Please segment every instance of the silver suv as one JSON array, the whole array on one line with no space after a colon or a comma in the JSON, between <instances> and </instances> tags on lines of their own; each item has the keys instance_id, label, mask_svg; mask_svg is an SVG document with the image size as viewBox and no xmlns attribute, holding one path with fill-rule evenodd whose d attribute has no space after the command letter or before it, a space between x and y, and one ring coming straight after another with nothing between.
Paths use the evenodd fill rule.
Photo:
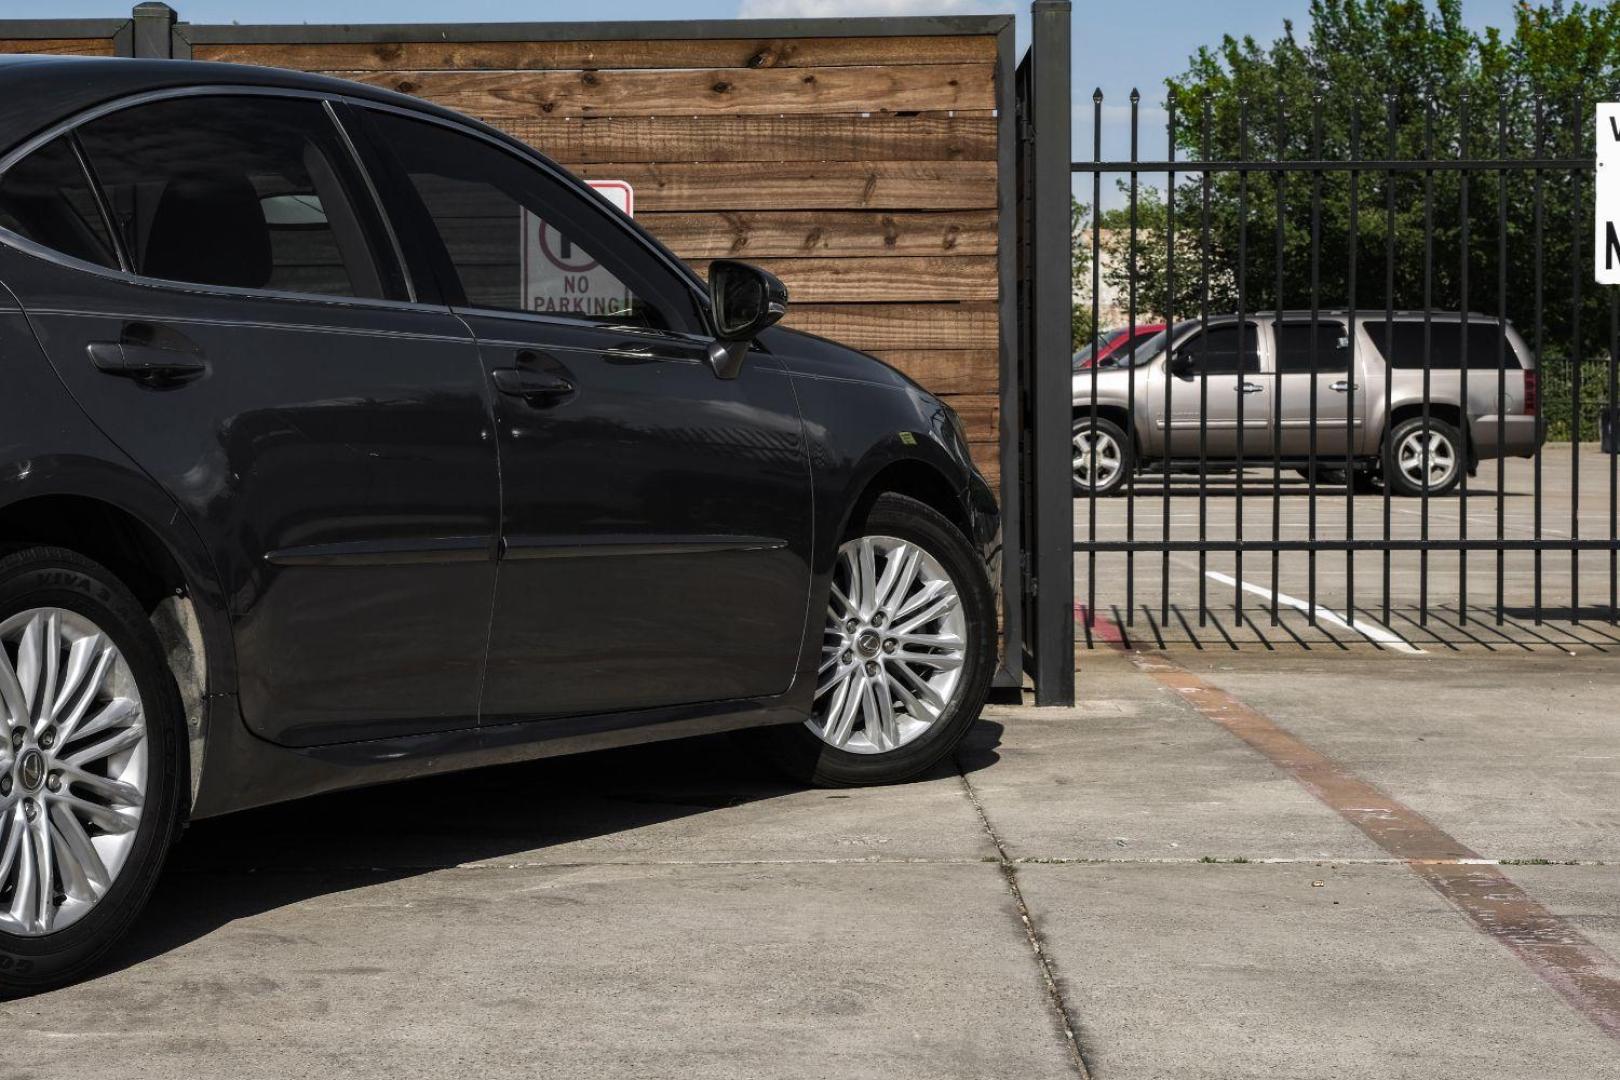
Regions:
<instances>
[{"instance_id":1,"label":"silver suv","mask_svg":"<svg viewBox=\"0 0 1620 1080\"><path fill-rule=\"evenodd\" d=\"M1512 325L1479 313L1338 311L1267 313L1184 321L1116 358L1116 366L1076 371L1073 378L1073 474L1076 494L1109 495L1119 490L1133 471L1197 469L1231 470L1240 458L1249 466L1269 466L1275 457L1286 467L1307 470L1314 454L1318 478L1367 490L1380 479L1400 495L1444 494L1484 458L1532 455L1545 434L1538 412L1535 359ZM1498 366L1505 368L1501 417L1498 408ZM1428 359L1428 422L1424 420L1425 355ZM1467 402L1462 399L1462 368L1467 364Z\"/></svg>"}]
</instances>

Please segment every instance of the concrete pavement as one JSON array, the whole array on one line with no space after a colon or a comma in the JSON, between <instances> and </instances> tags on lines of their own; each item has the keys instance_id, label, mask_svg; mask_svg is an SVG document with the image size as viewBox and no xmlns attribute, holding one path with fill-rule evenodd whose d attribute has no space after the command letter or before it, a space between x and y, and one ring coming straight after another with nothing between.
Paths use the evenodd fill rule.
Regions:
<instances>
[{"instance_id":1,"label":"concrete pavement","mask_svg":"<svg viewBox=\"0 0 1620 1080\"><path fill-rule=\"evenodd\" d=\"M725 739L706 739L447 777L324 798L195 825L131 942L105 973L81 985L0 1005L6 1038L0 1076L241 1077L361 1076L774 1077L1570 1077L1620 1077L1620 1044L1522 958L1300 781L1120 652L1084 654L1077 710L991 709L953 767L912 786L842 792L805 790L773 780ZM1276 655L1174 652L1178 669L1244 705L1475 851L1549 912L1553 929L1620 956L1620 752L1612 701L1620 670L1610 653Z\"/></svg>"}]
</instances>

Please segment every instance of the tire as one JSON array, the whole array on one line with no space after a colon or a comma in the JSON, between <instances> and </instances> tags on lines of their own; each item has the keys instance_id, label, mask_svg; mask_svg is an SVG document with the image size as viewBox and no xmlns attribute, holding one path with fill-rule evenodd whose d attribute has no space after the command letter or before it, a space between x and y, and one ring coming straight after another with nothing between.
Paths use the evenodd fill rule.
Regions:
<instances>
[{"instance_id":1,"label":"tire","mask_svg":"<svg viewBox=\"0 0 1620 1080\"><path fill-rule=\"evenodd\" d=\"M1421 497L1425 492L1423 447L1424 423L1421 417L1406 419L1395 426L1386 438L1384 446L1383 477L1392 494L1408 497ZM1462 439L1456 428L1448 423L1431 417L1428 423L1429 438L1435 457L1429 461L1427 495L1448 495L1459 483L1466 464Z\"/></svg>"},{"instance_id":2,"label":"tire","mask_svg":"<svg viewBox=\"0 0 1620 1080\"><path fill-rule=\"evenodd\" d=\"M185 767L182 757L183 706L155 633L137 599L107 569L71 551L35 546L0 559L0 831L0 995L37 992L84 976L119 942L148 899L178 828ZM46 840L53 864L51 891L24 888L24 841ZM22 654L31 635L33 656L58 656L54 680ZM57 687L48 700L38 692L50 678ZM52 699L60 704L39 715ZM19 845L8 860L14 835Z\"/></svg>"},{"instance_id":3,"label":"tire","mask_svg":"<svg viewBox=\"0 0 1620 1080\"><path fill-rule=\"evenodd\" d=\"M1072 431L1073 460L1072 469L1073 492L1077 496L1106 497L1116 494L1124 485L1135 465L1134 449L1123 430L1109 419L1099 417L1094 420L1087 414L1082 414L1073 420ZM1097 479L1091 477L1091 468L1099 462L1095 454L1098 450L1103 453Z\"/></svg>"},{"instance_id":4,"label":"tire","mask_svg":"<svg viewBox=\"0 0 1620 1080\"><path fill-rule=\"evenodd\" d=\"M996 618L993 597L984 566L969 541L950 521L924 503L896 494L880 494L862 520L853 524L842 546L825 625L824 658L811 718L802 724L745 731L741 737L796 779L827 788L899 783L926 773L954 750L983 709L996 661ZM941 605L925 598L943 580L953 588L958 602L915 629L917 638L960 639L960 663L947 687L950 669L937 669L927 662L901 662L905 649L888 650L889 633ZM888 613L854 598L855 614L837 598L853 587L848 576L858 562L863 545L871 545L873 579L882 584L884 569L893 566L907 581L895 623L887 620ZM948 648L912 644L913 655L950 658ZM932 687L945 707L936 709L917 685L919 679ZM832 711L846 701L855 709L841 733L833 729L846 714ZM875 721L876 733L865 723L868 716L891 717ZM914 562L914 578L905 575L906 559ZM856 631L845 629L848 618L858 619ZM875 664L876 678L862 677ZM890 706L885 714L880 705L885 696ZM870 699L860 688L872 686ZM868 634L879 635L876 647Z\"/></svg>"}]
</instances>

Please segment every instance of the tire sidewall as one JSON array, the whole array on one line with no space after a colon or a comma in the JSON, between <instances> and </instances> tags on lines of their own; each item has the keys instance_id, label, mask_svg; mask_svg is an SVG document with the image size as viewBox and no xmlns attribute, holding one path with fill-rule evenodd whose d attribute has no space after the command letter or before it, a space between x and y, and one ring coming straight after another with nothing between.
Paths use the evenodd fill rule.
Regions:
<instances>
[{"instance_id":1,"label":"tire sidewall","mask_svg":"<svg viewBox=\"0 0 1620 1080\"><path fill-rule=\"evenodd\" d=\"M148 777L142 816L133 845L109 891L81 919L60 931L37 937L21 937L0 931L0 994L42 989L74 978L114 945L147 900L175 831L181 771L177 722L182 714L178 693L155 635L137 601L107 570L70 553L34 549L0 559L0 621L33 607L58 607L83 615L107 635L123 654L140 693L148 750Z\"/></svg>"}]
</instances>

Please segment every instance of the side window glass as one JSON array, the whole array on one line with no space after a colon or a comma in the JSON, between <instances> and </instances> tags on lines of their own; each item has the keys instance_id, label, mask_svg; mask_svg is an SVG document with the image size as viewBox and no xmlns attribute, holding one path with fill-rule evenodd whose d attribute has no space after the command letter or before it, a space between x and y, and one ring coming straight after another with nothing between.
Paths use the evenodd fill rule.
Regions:
<instances>
[{"instance_id":1,"label":"side window glass","mask_svg":"<svg viewBox=\"0 0 1620 1080\"><path fill-rule=\"evenodd\" d=\"M1190 373L1208 375L1230 375L1244 373L1258 373L1261 367L1258 346L1258 325L1251 323L1241 325L1212 327L1177 348L1177 355L1191 361Z\"/></svg>"},{"instance_id":2,"label":"side window glass","mask_svg":"<svg viewBox=\"0 0 1620 1080\"><path fill-rule=\"evenodd\" d=\"M501 148L431 123L377 111L368 114L381 144L391 153L432 222L469 306L556 315L587 322L686 331L701 328L689 290L616 223L608 205L569 189Z\"/></svg>"},{"instance_id":3,"label":"side window glass","mask_svg":"<svg viewBox=\"0 0 1620 1080\"><path fill-rule=\"evenodd\" d=\"M1431 371L1458 370L1462 362L1462 325L1456 321L1431 321L1426 328L1423 319L1368 322L1367 330L1381 356L1387 351L1391 352L1391 367L1400 370L1423 370L1426 352ZM1469 323L1467 358L1471 370L1495 370L1498 365L1498 353L1506 333L1500 324L1474 320ZM1503 348L1506 369L1513 370L1520 366L1515 352L1510 348Z\"/></svg>"},{"instance_id":4,"label":"side window glass","mask_svg":"<svg viewBox=\"0 0 1620 1080\"><path fill-rule=\"evenodd\" d=\"M330 119L317 101L253 96L173 98L114 112L83 125L78 133L137 274L187 283L370 298L400 298L404 290L391 255L378 249L376 221Z\"/></svg>"},{"instance_id":5,"label":"side window glass","mask_svg":"<svg viewBox=\"0 0 1620 1080\"><path fill-rule=\"evenodd\" d=\"M13 165L0 179L0 227L66 255L112 269L118 266L112 238L80 162L67 135L52 140Z\"/></svg>"},{"instance_id":6,"label":"side window glass","mask_svg":"<svg viewBox=\"0 0 1620 1080\"><path fill-rule=\"evenodd\" d=\"M1276 328L1277 371L1281 374L1341 373L1349 371L1350 345L1346 324L1335 321L1279 323Z\"/></svg>"}]
</instances>

